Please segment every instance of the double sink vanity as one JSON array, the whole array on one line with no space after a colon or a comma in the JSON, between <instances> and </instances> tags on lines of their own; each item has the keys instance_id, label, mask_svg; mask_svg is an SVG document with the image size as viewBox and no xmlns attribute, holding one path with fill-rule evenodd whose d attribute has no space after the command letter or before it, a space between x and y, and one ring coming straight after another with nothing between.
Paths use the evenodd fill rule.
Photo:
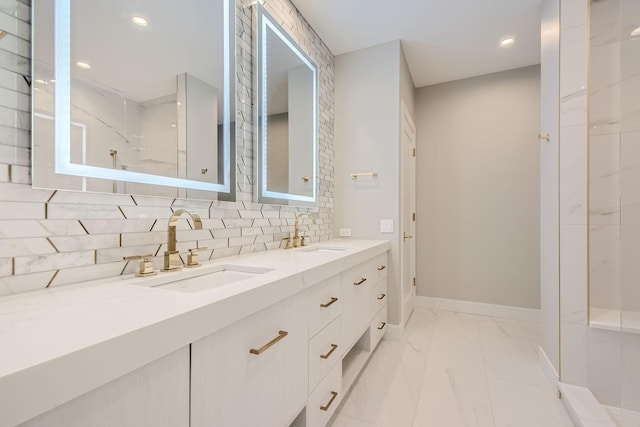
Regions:
<instances>
[{"instance_id":1,"label":"double sink vanity","mask_svg":"<svg viewBox=\"0 0 640 427\"><path fill-rule=\"evenodd\" d=\"M295 249L270 251L229 257L194 268L142 277L130 275L7 297L0 304L0 340L7 351L0 352L0 425L49 426L287 426L292 425L325 426L386 330L387 241L333 240Z\"/></svg>"}]
</instances>

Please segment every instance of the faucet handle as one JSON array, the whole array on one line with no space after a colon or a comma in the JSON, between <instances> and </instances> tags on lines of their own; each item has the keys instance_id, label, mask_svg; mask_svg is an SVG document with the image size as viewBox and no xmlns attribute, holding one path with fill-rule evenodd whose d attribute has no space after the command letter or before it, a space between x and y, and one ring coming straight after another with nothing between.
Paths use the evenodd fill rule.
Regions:
<instances>
[{"instance_id":1,"label":"faucet handle","mask_svg":"<svg viewBox=\"0 0 640 427\"><path fill-rule=\"evenodd\" d=\"M306 246L306 237L304 234L300 236L300 246Z\"/></svg>"},{"instance_id":2,"label":"faucet handle","mask_svg":"<svg viewBox=\"0 0 640 427\"><path fill-rule=\"evenodd\" d=\"M291 242L292 244L291 237L287 237L282 239L285 243L285 248L283 249L290 249L292 247Z\"/></svg>"},{"instance_id":3,"label":"faucet handle","mask_svg":"<svg viewBox=\"0 0 640 427\"><path fill-rule=\"evenodd\" d=\"M139 264L138 269L135 274L136 276L140 277L144 277L154 275L158 273L154 271L153 263L152 259L154 255L152 254L148 254L144 255L140 255L128 256L122 258L128 261L130 260L141 259Z\"/></svg>"},{"instance_id":4,"label":"faucet handle","mask_svg":"<svg viewBox=\"0 0 640 427\"><path fill-rule=\"evenodd\" d=\"M189 253L187 257L187 262L186 267L197 267L201 265L199 262L198 256L197 252L203 251L209 249L206 247L201 247L199 248L194 248L188 249Z\"/></svg>"}]
</instances>

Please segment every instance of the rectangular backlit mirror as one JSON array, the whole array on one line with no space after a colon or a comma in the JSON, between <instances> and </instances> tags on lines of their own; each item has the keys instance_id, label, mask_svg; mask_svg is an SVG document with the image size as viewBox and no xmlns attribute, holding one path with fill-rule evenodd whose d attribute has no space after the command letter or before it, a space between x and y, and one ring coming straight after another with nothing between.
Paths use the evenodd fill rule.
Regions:
<instances>
[{"instance_id":1,"label":"rectangular backlit mirror","mask_svg":"<svg viewBox=\"0 0 640 427\"><path fill-rule=\"evenodd\" d=\"M79 0L34 1L33 32L33 186L43 188L181 197L215 198L216 194L231 194L235 187L235 0L188 0L169 2L152 0L122 1Z\"/></svg>"},{"instance_id":2,"label":"rectangular backlit mirror","mask_svg":"<svg viewBox=\"0 0 640 427\"><path fill-rule=\"evenodd\" d=\"M256 86L257 162L257 200L262 203L293 204L313 203L317 201L317 98L318 72L316 64L273 18L260 3L256 3L256 70L257 82Z\"/></svg>"}]
</instances>

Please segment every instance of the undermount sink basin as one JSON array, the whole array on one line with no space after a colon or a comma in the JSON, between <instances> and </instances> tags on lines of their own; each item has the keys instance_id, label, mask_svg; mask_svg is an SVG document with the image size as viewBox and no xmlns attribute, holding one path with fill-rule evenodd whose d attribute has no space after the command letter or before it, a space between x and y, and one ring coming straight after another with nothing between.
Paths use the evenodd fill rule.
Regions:
<instances>
[{"instance_id":1,"label":"undermount sink basin","mask_svg":"<svg viewBox=\"0 0 640 427\"><path fill-rule=\"evenodd\" d=\"M333 246L321 245L319 246L313 246L303 250L305 252L341 252L346 250L349 248L342 246Z\"/></svg>"},{"instance_id":2,"label":"undermount sink basin","mask_svg":"<svg viewBox=\"0 0 640 427\"><path fill-rule=\"evenodd\" d=\"M259 276L273 270L268 268L246 266L230 265L220 265L213 268L208 268L200 274L172 278L167 276L170 281L157 279L163 279L162 276L155 276L156 283L145 284L144 281L138 284L162 289L190 293L197 292L228 285ZM166 273L168 275L175 273Z\"/></svg>"}]
</instances>

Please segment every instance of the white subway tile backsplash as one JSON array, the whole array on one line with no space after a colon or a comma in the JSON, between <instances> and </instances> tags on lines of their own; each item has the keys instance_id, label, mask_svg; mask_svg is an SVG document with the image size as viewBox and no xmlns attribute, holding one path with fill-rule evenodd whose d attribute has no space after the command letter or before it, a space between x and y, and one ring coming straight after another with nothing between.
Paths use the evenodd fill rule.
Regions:
<instances>
[{"instance_id":1,"label":"white subway tile backsplash","mask_svg":"<svg viewBox=\"0 0 640 427\"><path fill-rule=\"evenodd\" d=\"M9 201L32 202L46 202L54 192L53 190L41 190L31 189L28 185L4 183L0 185L0 201Z\"/></svg>"},{"instance_id":2,"label":"white subway tile backsplash","mask_svg":"<svg viewBox=\"0 0 640 427\"><path fill-rule=\"evenodd\" d=\"M125 217L118 206L100 205L60 204L47 204L47 219L121 219Z\"/></svg>"},{"instance_id":3,"label":"white subway tile backsplash","mask_svg":"<svg viewBox=\"0 0 640 427\"><path fill-rule=\"evenodd\" d=\"M45 219L45 203L35 203L7 201L0 201L0 220L11 219L16 219L20 220L25 219Z\"/></svg>"},{"instance_id":4,"label":"white subway tile backsplash","mask_svg":"<svg viewBox=\"0 0 640 427\"><path fill-rule=\"evenodd\" d=\"M10 169L10 182L18 184L31 184L31 172L30 167L17 165L12 165Z\"/></svg>"},{"instance_id":5,"label":"white subway tile backsplash","mask_svg":"<svg viewBox=\"0 0 640 427\"><path fill-rule=\"evenodd\" d=\"M100 235L90 235L68 236L54 236L47 238L59 252L71 252L81 250L90 250L114 247L119 245L120 241L120 234L102 234Z\"/></svg>"},{"instance_id":6,"label":"white subway tile backsplash","mask_svg":"<svg viewBox=\"0 0 640 427\"><path fill-rule=\"evenodd\" d=\"M96 264L102 264L123 261L123 257L150 254L156 255L160 249L160 244L153 244L151 245L146 245L127 247L122 247L106 249L100 249L96 250Z\"/></svg>"},{"instance_id":7,"label":"white subway tile backsplash","mask_svg":"<svg viewBox=\"0 0 640 427\"><path fill-rule=\"evenodd\" d=\"M6 258L33 255L52 254L57 252L55 248L46 238L42 237L40 238L30 238L8 239L0 239L0 258Z\"/></svg>"},{"instance_id":8,"label":"white subway tile backsplash","mask_svg":"<svg viewBox=\"0 0 640 427\"><path fill-rule=\"evenodd\" d=\"M12 275L12 259L10 258L0 258L0 277L4 277ZM1 296L1 292L0 290L0 294Z\"/></svg>"},{"instance_id":9,"label":"white subway tile backsplash","mask_svg":"<svg viewBox=\"0 0 640 427\"><path fill-rule=\"evenodd\" d=\"M70 204L108 205L127 206L133 206L135 204L131 196L118 194L90 193L65 191L56 191L49 201L49 203Z\"/></svg>"},{"instance_id":10,"label":"white subway tile backsplash","mask_svg":"<svg viewBox=\"0 0 640 427\"><path fill-rule=\"evenodd\" d=\"M77 223L83 226L87 233L92 234L125 233L148 232L150 231L157 220L152 218L150 219L84 219Z\"/></svg>"},{"instance_id":11,"label":"white subway tile backsplash","mask_svg":"<svg viewBox=\"0 0 640 427\"><path fill-rule=\"evenodd\" d=\"M245 237L233 237L229 239L229 247L234 247L248 245L252 245L255 243L256 237L254 236L249 236Z\"/></svg>"},{"instance_id":12,"label":"white subway tile backsplash","mask_svg":"<svg viewBox=\"0 0 640 427\"><path fill-rule=\"evenodd\" d=\"M14 271L16 275L50 271L65 268L76 267L86 265L90 265L95 263L95 251L80 251L82 252L59 253L51 254L44 256L43 255L18 257L14 258Z\"/></svg>"},{"instance_id":13,"label":"white subway tile backsplash","mask_svg":"<svg viewBox=\"0 0 640 427\"><path fill-rule=\"evenodd\" d=\"M126 263L125 261L111 263L91 265L80 267L76 267L59 270L55 277L51 282L50 287L54 287L63 285L76 283L84 281L95 280L107 277L113 277L119 275L122 271Z\"/></svg>"},{"instance_id":14,"label":"white subway tile backsplash","mask_svg":"<svg viewBox=\"0 0 640 427\"><path fill-rule=\"evenodd\" d=\"M56 273L55 271L46 271L44 272L29 274L18 274L6 277L0 277L0 293L8 290L9 294L25 292L42 289L46 288Z\"/></svg>"},{"instance_id":15,"label":"white subway tile backsplash","mask_svg":"<svg viewBox=\"0 0 640 427\"><path fill-rule=\"evenodd\" d=\"M9 31L0 50L0 295L62 285L134 272L137 263L122 261L123 256L153 253L156 269L162 264L162 253L166 248L167 222L174 210L182 208L198 213L203 221L203 230L192 230L193 224L182 218L178 223L178 249L184 254L189 247L209 247L200 254L201 259L215 259L247 252L282 248L281 239L289 235L296 214L309 209L256 204L253 195L253 120L252 15L248 0L238 1L236 96L238 100L237 131L237 147L238 169L236 202L192 200L181 198L82 193L31 189L29 88L30 70L30 1L0 0L0 29ZM292 35L319 65L320 181L321 208L312 210L321 218L330 219L332 215L333 130L333 56L288 0L269 0L265 7L279 16L285 28L292 28ZM333 229L329 222L314 229L306 224L302 227L308 235L322 234L317 239L328 239Z\"/></svg>"}]
</instances>

